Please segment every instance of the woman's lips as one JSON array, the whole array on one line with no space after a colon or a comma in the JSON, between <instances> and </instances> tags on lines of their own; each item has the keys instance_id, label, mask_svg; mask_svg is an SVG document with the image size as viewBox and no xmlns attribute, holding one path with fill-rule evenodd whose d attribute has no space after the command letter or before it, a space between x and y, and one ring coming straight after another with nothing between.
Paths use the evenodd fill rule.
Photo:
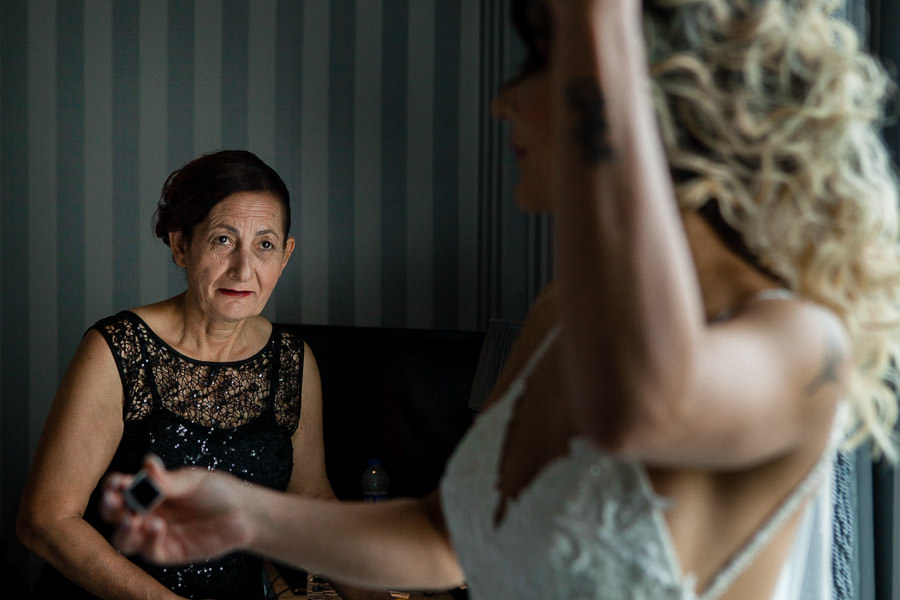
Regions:
<instances>
[{"instance_id":1,"label":"woman's lips","mask_svg":"<svg viewBox=\"0 0 900 600\"><path fill-rule=\"evenodd\" d=\"M251 294L253 292L247 291L243 291L221 288L220 287L219 292L225 295L238 298L245 297Z\"/></svg>"}]
</instances>

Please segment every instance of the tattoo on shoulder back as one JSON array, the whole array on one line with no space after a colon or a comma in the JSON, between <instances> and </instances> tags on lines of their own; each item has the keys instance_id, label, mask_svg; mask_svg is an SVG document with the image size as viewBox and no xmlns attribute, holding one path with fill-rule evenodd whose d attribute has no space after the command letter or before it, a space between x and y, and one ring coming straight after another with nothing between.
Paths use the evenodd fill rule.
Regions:
<instances>
[{"instance_id":1,"label":"tattoo on shoulder back","mask_svg":"<svg viewBox=\"0 0 900 600\"><path fill-rule=\"evenodd\" d=\"M615 158L615 153L609 139L609 127L606 112L606 102L598 82L588 78L582 78L571 81L566 88L566 105L575 113L576 123L572 131L573 141L580 147L584 161L592 166Z\"/></svg>"},{"instance_id":2,"label":"tattoo on shoulder back","mask_svg":"<svg viewBox=\"0 0 900 600\"><path fill-rule=\"evenodd\" d=\"M825 341L825 353L822 366L820 372L805 386L804 391L809 395L813 395L825 386L831 383L837 383L840 379L840 369L845 357L843 349L840 343L833 334L827 333Z\"/></svg>"}]
</instances>

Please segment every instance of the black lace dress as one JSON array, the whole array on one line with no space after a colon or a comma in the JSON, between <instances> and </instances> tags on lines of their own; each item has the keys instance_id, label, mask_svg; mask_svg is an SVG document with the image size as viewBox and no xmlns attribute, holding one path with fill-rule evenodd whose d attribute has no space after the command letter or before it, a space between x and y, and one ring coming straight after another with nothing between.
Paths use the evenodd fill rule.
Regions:
<instances>
[{"instance_id":1,"label":"black lace dress","mask_svg":"<svg viewBox=\"0 0 900 600\"><path fill-rule=\"evenodd\" d=\"M253 357L235 362L205 362L186 357L164 342L135 314L126 310L93 325L108 342L116 361L124 389L124 432L109 470L130 473L138 470L146 453L158 454L168 468L191 465L228 471L245 480L285 491L293 468L291 436L298 427L303 356L303 340L275 325L267 345ZM263 569L260 557L237 552L215 560L175 568L152 565L133 557L136 563L177 594L189 598L225 600L251 600L264 598ZM68 584L57 574L51 573L39 583L38 592L48 598L91 598ZM110 531L97 512L98 493L96 489L84 517L108 538ZM60 595L62 585L68 585L64 595Z\"/></svg>"}]
</instances>

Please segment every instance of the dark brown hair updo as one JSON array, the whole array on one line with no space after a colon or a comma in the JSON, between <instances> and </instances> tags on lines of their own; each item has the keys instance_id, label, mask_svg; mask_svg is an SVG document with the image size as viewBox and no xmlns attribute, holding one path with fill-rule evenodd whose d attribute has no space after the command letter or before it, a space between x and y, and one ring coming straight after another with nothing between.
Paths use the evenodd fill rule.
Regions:
<instances>
[{"instance_id":1,"label":"dark brown hair updo","mask_svg":"<svg viewBox=\"0 0 900 600\"><path fill-rule=\"evenodd\" d=\"M287 238L291 223L290 200L288 189L277 172L252 153L244 150L224 150L203 155L187 163L170 174L163 185L157 209L154 216L154 232L165 244L169 244L169 232L181 231L189 240L195 226L204 220L215 205L234 193L245 192L268 192L275 196L282 204L284 211L284 234Z\"/></svg>"}]
</instances>

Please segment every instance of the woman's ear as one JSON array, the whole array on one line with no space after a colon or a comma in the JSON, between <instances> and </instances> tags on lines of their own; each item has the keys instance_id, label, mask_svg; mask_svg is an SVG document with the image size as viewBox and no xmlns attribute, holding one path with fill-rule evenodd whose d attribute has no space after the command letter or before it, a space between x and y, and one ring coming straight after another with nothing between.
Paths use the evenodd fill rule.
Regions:
<instances>
[{"instance_id":1,"label":"woman's ear","mask_svg":"<svg viewBox=\"0 0 900 600\"><path fill-rule=\"evenodd\" d=\"M186 267L186 255L188 250L189 242L183 232L180 231L168 232L169 239L169 243L172 253L173 262L178 266L184 268Z\"/></svg>"},{"instance_id":2,"label":"woman's ear","mask_svg":"<svg viewBox=\"0 0 900 600\"><path fill-rule=\"evenodd\" d=\"M285 247L283 257L282 266L282 270L287 264L295 248L295 238L289 236L285 241Z\"/></svg>"}]
</instances>

